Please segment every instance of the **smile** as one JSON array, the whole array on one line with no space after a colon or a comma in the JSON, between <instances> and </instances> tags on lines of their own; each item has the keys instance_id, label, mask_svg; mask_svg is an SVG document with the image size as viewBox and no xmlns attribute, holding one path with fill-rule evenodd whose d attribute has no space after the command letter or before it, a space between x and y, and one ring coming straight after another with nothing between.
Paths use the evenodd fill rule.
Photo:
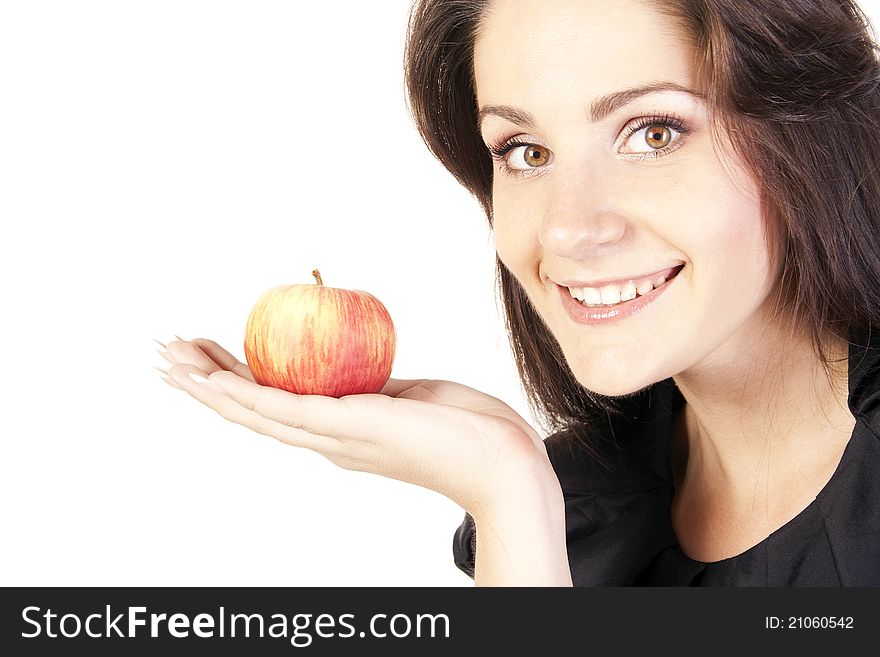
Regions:
<instances>
[{"instance_id":1,"label":"smile","mask_svg":"<svg viewBox=\"0 0 880 657\"><path fill-rule=\"evenodd\" d=\"M567 287L572 297L582 302L587 306L608 306L631 300L647 294L667 281L675 277L684 265L680 265L639 279L634 279L617 283L606 284L600 287Z\"/></svg>"},{"instance_id":2,"label":"smile","mask_svg":"<svg viewBox=\"0 0 880 657\"><path fill-rule=\"evenodd\" d=\"M644 278L615 284L607 284L600 287L570 287L558 285L563 303L570 317L579 324L602 324L632 316L641 311L660 296L674 281L685 265L680 265Z\"/></svg>"}]
</instances>

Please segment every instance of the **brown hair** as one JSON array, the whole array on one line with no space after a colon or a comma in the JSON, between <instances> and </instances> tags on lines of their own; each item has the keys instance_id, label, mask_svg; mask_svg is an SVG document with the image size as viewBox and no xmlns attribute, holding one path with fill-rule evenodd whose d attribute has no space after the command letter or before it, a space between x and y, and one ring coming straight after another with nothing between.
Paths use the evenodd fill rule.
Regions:
<instances>
[{"instance_id":1,"label":"brown hair","mask_svg":"<svg viewBox=\"0 0 880 657\"><path fill-rule=\"evenodd\" d=\"M824 345L828 333L848 342L852 331L867 332L880 324L880 150L880 70L870 24L854 0L672 0L653 4L678 22L692 39L698 55L697 86L706 96L715 120L716 143L722 129L735 152L752 171L761 190L768 244L783 255L782 277L773 302L792 322L792 328L806 331L828 375L832 361ZM405 74L410 110L427 147L479 201L492 227L492 161L479 133L472 61L474 44L488 0L416 0L411 11L405 56ZM606 398L582 388L567 365L558 344L509 270L496 256L496 275L512 350L531 411L552 431L589 424L604 412L628 412L628 398Z\"/></svg>"}]
</instances>

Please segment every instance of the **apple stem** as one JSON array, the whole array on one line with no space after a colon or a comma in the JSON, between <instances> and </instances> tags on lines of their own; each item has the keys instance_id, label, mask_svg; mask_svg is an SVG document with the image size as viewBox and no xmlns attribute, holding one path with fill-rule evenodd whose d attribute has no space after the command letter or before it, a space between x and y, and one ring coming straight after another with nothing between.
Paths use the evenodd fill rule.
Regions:
<instances>
[{"instance_id":1,"label":"apple stem","mask_svg":"<svg viewBox=\"0 0 880 657\"><path fill-rule=\"evenodd\" d=\"M320 274L318 269L313 269L312 274L316 280L318 286L319 285L323 285L323 282Z\"/></svg>"}]
</instances>

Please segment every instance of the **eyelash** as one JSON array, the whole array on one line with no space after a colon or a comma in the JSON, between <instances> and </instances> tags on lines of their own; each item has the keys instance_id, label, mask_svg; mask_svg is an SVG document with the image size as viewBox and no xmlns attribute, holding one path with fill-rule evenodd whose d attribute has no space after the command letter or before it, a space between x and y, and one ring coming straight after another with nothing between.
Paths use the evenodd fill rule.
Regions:
<instances>
[{"instance_id":1,"label":"eyelash","mask_svg":"<svg viewBox=\"0 0 880 657\"><path fill-rule=\"evenodd\" d=\"M689 129L682 118L674 114L655 114L639 118L625 128L623 139L624 143L634 134L644 128L651 126L661 126L670 128L682 135L676 142L680 142ZM516 177L521 177L533 175L543 167L536 167L532 170L521 170L510 167L507 163L507 154L516 147L537 145L533 142L520 140L517 136L513 138L489 145L489 150L494 160L498 161L503 172L508 175ZM651 152L628 154L628 156L638 160L653 159L667 155L677 150L679 146L673 146L655 150Z\"/></svg>"}]
</instances>

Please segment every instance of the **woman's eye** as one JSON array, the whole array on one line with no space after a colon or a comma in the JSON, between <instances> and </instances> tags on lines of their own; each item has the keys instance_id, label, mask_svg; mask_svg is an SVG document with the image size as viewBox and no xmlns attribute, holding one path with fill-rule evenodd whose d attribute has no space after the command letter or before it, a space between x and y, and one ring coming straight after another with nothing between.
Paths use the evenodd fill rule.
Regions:
<instances>
[{"instance_id":1,"label":"woman's eye","mask_svg":"<svg viewBox=\"0 0 880 657\"><path fill-rule=\"evenodd\" d=\"M630 153L652 155L665 150L671 144L677 141L680 136L681 132L663 123L652 123L633 130L625 142L633 149L625 152Z\"/></svg>"},{"instance_id":2,"label":"woman's eye","mask_svg":"<svg viewBox=\"0 0 880 657\"><path fill-rule=\"evenodd\" d=\"M550 151L545 147L534 144L526 144L512 147L507 155L507 166L513 169L522 171L541 167L547 164L550 158Z\"/></svg>"}]
</instances>

